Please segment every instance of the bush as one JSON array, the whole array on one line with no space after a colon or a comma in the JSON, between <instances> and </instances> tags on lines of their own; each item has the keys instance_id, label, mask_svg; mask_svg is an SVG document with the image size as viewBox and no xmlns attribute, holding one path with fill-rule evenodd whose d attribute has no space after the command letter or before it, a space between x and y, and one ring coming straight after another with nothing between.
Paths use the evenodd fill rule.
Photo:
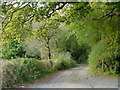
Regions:
<instances>
[{"instance_id":1,"label":"bush","mask_svg":"<svg viewBox=\"0 0 120 90\"><path fill-rule=\"evenodd\" d=\"M56 70L61 70L70 68L75 66L76 64L76 62L75 61L71 59L71 57L70 53L67 52L66 54L65 52L63 53L64 52L60 53L52 58L55 58L52 60L53 64L53 69Z\"/></svg>"},{"instance_id":2,"label":"bush","mask_svg":"<svg viewBox=\"0 0 120 90\"><path fill-rule=\"evenodd\" d=\"M2 57L5 59L10 59L20 57L25 57L25 52L26 52L22 46L23 45L20 45L17 41L16 43L15 41L4 45L2 45Z\"/></svg>"},{"instance_id":3,"label":"bush","mask_svg":"<svg viewBox=\"0 0 120 90\"><path fill-rule=\"evenodd\" d=\"M117 33L112 33L110 34L109 32L109 34L96 44L97 45L93 47L91 52L89 56L89 63L91 71L95 74L96 72L96 74L98 73L99 75L99 72L104 72L108 74L119 74L118 69L119 71L120 66L119 65L120 63L118 59L120 57L118 53L119 48L118 47L118 42Z\"/></svg>"},{"instance_id":4,"label":"bush","mask_svg":"<svg viewBox=\"0 0 120 90\"><path fill-rule=\"evenodd\" d=\"M30 58L21 58L15 59L8 61L9 60L4 60L2 69L3 69L2 85L3 89L5 87L11 87L17 83L23 83L25 81L31 81L42 77L48 74L58 70L66 69L72 67L74 67L76 63L74 62L76 61L71 60L70 56L67 52L66 54L64 53L65 54L61 54L58 56L58 60L57 58L51 61L53 61L53 66L51 66L50 61L46 60L38 60Z\"/></svg>"},{"instance_id":5,"label":"bush","mask_svg":"<svg viewBox=\"0 0 120 90\"><path fill-rule=\"evenodd\" d=\"M34 80L38 78L40 78L50 72L50 70L49 70L51 66L50 65L49 61L45 60L41 60L41 61L35 59L19 58L20 59L16 59L9 61L4 61L4 64L2 68L3 68L3 78L2 82L3 80L2 85L4 87L8 87L13 85L17 83L21 83L25 81L29 81Z\"/></svg>"}]
</instances>

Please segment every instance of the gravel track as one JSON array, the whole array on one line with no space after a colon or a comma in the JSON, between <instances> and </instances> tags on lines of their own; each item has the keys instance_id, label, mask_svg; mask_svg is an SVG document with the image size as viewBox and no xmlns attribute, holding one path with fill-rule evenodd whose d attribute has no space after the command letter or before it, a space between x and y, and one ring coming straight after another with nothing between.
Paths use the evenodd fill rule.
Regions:
<instances>
[{"instance_id":1,"label":"gravel track","mask_svg":"<svg viewBox=\"0 0 120 90\"><path fill-rule=\"evenodd\" d=\"M53 74L47 76L39 80L35 81L31 83L24 84L24 85L18 87L27 88L118 88L118 79L106 77L96 76L98 77L94 76L90 76L88 72L89 69L87 65L83 64L80 64L80 65L74 68L67 70L60 71Z\"/></svg>"}]
</instances>

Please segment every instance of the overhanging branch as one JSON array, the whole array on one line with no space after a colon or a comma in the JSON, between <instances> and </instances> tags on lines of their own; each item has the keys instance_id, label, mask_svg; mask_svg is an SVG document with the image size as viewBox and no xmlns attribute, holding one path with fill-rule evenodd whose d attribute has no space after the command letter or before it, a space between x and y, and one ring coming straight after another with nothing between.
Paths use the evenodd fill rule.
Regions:
<instances>
[{"instance_id":1,"label":"overhanging branch","mask_svg":"<svg viewBox=\"0 0 120 90\"><path fill-rule=\"evenodd\" d=\"M10 16L9 17L7 16L5 17L3 22L2 23L2 29L4 30L6 27L10 22L13 16L13 15L15 12L24 8L30 4L30 2L27 3L27 4L21 7L19 6L13 11L12 11ZM5 23L5 22L8 18L9 20L9 21Z\"/></svg>"},{"instance_id":2,"label":"overhanging branch","mask_svg":"<svg viewBox=\"0 0 120 90\"><path fill-rule=\"evenodd\" d=\"M102 16L101 16L98 18L93 20L99 20L106 17L109 17L110 20L113 16L118 16L116 17L120 16L120 13L118 12L114 12L115 8L114 8L107 13Z\"/></svg>"}]
</instances>

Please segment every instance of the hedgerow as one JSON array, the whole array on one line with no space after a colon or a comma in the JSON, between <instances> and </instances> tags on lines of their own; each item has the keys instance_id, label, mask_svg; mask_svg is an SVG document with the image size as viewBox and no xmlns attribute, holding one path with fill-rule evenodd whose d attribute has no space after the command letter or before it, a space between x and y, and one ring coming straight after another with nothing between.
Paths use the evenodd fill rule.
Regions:
<instances>
[{"instance_id":1,"label":"hedgerow","mask_svg":"<svg viewBox=\"0 0 120 90\"><path fill-rule=\"evenodd\" d=\"M41 79L40 78L45 76L50 73L52 73L58 70L68 69L69 68L74 67L76 63L72 60L71 59L70 57L65 56L62 53L62 55L57 57L60 57L57 60L57 62L53 60L52 59L53 64L52 67L50 61L48 60L39 60L31 58L21 58L10 60L4 60L3 62L2 71L3 69L2 77L3 75L2 80L2 85L3 89L5 87L12 87L12 86L17 84L18 83L22 83L28 81L32 81L37 79Z\"/></svg>"},{"instance_id":2,"label":"hedgerow","mask_svg":"<svg viewBox=\"0 0 120 90\"><path fill-rule=\"evenodd\" d=\"M17 83L21 83L25 81L30 81L34 80L38 78L40 78L48 73L49 73L50 67L51 67L49 61L45 60L39 60L27 58L23 59L25 58L18 58L20 59L9 60L11 61L5 60L2 68L3 70L3 78L2 83L3 87L8 87L13 85Z\"/></svg>"}]
</instances>

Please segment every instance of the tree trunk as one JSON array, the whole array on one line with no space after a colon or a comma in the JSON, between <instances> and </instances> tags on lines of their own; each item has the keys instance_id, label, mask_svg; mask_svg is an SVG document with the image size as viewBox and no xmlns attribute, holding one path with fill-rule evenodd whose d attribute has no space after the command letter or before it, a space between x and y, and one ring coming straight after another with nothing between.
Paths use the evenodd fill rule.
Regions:
<instances>
[{"instance_id":1,"label":"tree trunk","mask_svg":"<svg viewBox=\"0 0 120 90\"><path fill-rule=\"evenodd\" d=\"M49 43L49 39L47 43L48 54L48 58L50 61L51 67L52 65L51 56L51 52Z\"/></svg>"},{"instance_id":2,"label":"tree trunk","mask_svg":"<svg viewBox=\"0 0 120 90\"><path fill-rule=\"evenodd\" d=\"M47 49L48 47L48 58L51 59L51 51L49 45L48 45Z\"/></svg>"}]
</instances>

